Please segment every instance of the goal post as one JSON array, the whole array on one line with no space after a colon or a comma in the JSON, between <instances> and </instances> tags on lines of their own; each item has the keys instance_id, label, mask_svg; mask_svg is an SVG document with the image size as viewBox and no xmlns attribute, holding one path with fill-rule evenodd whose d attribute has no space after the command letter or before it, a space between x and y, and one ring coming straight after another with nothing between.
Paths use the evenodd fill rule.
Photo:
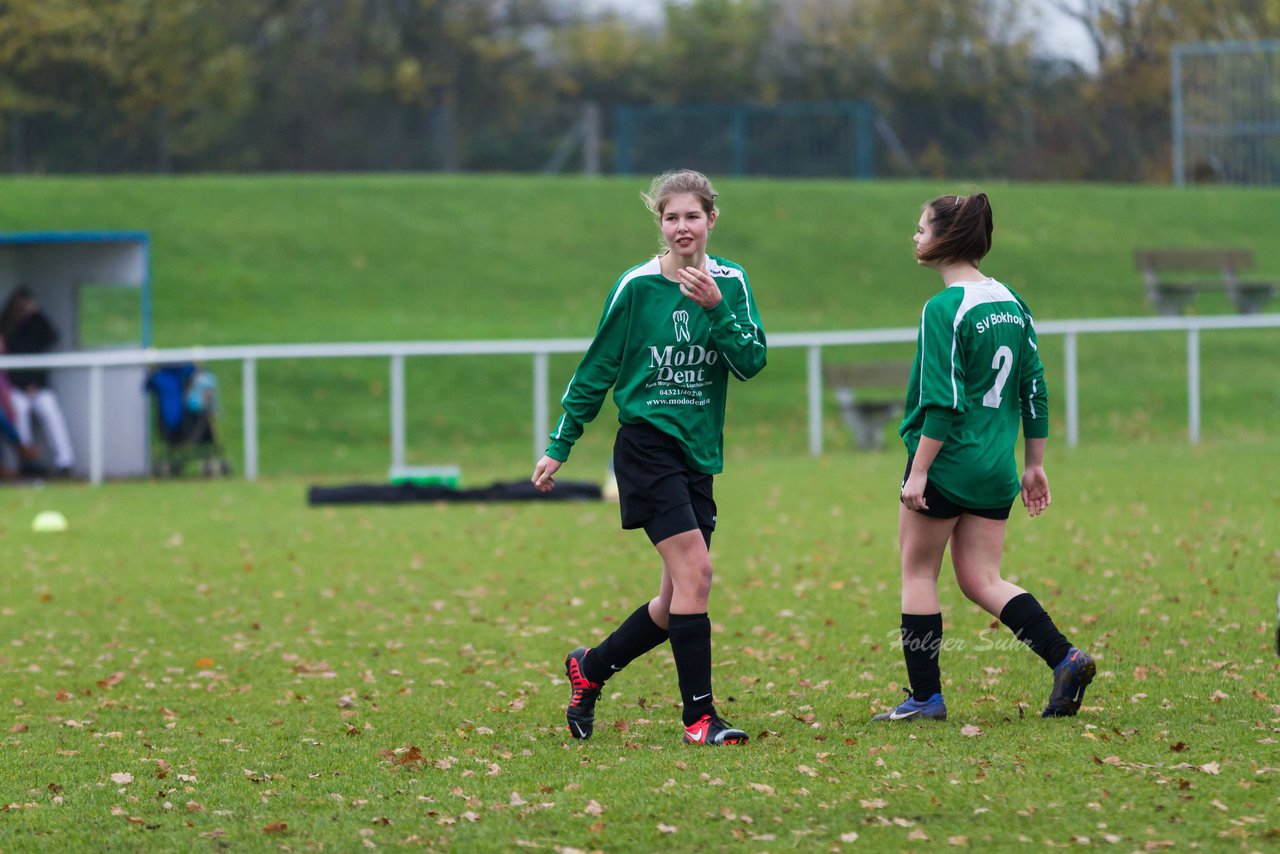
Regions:
<instances>
[{"instance_id":1,"label":"goal post","mask_svg":"<svg viewBox=\"0 0 1280 854\"><path fill-rule=\"evenodd\" d=\"M1280 40L1178 44L1173 47L1171 62L1173 181L1178 186L1210 182L1266 186L1280 185Z\"/></svg>"}]
</instances>

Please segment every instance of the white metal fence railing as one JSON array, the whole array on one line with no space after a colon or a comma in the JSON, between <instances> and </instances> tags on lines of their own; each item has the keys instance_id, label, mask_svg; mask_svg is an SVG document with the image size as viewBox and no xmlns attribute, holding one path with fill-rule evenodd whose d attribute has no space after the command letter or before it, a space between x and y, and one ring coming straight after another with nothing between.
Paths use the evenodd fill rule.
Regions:
<instances>
[{"instance_id":1,"label":"white metal fence railing","mask_svg":"<svg viewBox=\"0 0 1280 854\"><path fill-rule=\"evenodd\" d=\"M103 480L103 373L106 368L188 362L242 362L243 468L246 479L256 479L258 472L257 363L262 360L366 357L390 359L390 391L391 467L405 465L405 361L406 357L522 355L532 356L532 433L534 457L541 456L550 427L548 374L550 354L582 354L590 339L531 339L500 341L448 341L236 346L64 353L0 357L0 371L21 368L87 368L89 372L89 480L97 484ZM1280 314L1191 317L1121 318L1038 322L1038 337L1064 336L1063 395L1067 445L1075 447L1079 440L1077 339L1081 334L1185 331L1189 440L1195 444L1200 438L1200 333L1204 331L1280 328ZM806 348L807 354L808 443L811 455L821 455L823 448L823 397L822 350L827 347L915 342L917 329L909 328L772 334L769 338L769 348Z\"/></svg>"}]
</instances>

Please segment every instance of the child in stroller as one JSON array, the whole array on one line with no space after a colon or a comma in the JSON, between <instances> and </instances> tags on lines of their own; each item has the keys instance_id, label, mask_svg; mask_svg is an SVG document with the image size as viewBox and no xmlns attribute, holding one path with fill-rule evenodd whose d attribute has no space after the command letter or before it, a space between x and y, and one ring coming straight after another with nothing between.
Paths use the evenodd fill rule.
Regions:
<instances>
[{"instance_id":1,"label":"child in stroller","mask_svg":"<svg viewBox=\"0 0 1280 854\"><path fill-rule=\"evenodd\" d=\"M230 474L230 467L215 433L217 406L217 379L212 373L191 363L159 366L149 373L145 386L155 402L159 439L152 454L152 472L157 477L179 476L187 463L197 461L201 464L201 472L207 476Z\"/></svg>"}]
</instances>

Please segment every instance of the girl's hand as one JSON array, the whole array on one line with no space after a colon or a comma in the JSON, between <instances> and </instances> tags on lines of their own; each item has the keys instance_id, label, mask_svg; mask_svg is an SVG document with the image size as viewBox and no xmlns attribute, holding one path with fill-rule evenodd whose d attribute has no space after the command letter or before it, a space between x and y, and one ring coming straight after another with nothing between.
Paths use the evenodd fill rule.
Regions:
<instances>
[{"instance_id":1,"label":"girl's hand","mask_svg":"<svg viewBox=\"0 0 1280 854\"><path fill-rule=\"evenodd\" d=\"M1024 472L1021 483L1021 497L1030 517L1038 516L1051 504L1051 498L1047 476L1043 468L1038 466L1028 466Z\"/></svg>"},{"instance_id":2,"label":"girl's hand","mask_svg":"<svg viewBox=\"0 0 1280 854\"><path fill-rule=\"evenodd\" d=\"M693 267L686 267L677 271L681 292L704 309L712 309L722 301L722 295L713 277L704 270Z\"/></svg>"},{"instance_id":3,"label":"girl's hand","mask_svg":"<svg viewBox=\"0 0 1280 854\"><path fill-rule=\"evenodd\" d=\"M536 489L540 492L546 493L551 491L555 485L553 476L561 465L559 461L544 455L536 465L531 480Z\"/></svg>"},{"instance_id":4,"label":"girl's hand","mask_svg":"<svg viewBox=\"0 0 1280 854\"><path fill-rule=\"evenodd\" d=\"M927 474L919 473L912 471L908 477L902 488L900 502L909 510L929 509L924 497L924 490L927 483Z\"/></svg>"}]
</instances>

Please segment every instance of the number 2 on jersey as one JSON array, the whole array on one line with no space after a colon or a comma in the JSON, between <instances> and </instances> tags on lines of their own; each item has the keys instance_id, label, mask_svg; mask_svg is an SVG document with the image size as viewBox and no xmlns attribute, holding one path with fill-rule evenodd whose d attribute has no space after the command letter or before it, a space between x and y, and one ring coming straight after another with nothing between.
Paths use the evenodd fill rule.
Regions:
<instances>
[{"instance_id":1,"label":"number 2 on jersey","mask_svg":"<svg viewBox=\"0 0 1280 854\"><path fill-rule=\"evenodd\" d=\"M992 362L992 368L998 370L994 385L984 394L982 402L985 407L999 408L1002 400L1002 391L1011 371L1013 356L1011 349L1007 346L1002 345L997 350Z\"/></svg>"}]
</instances>

